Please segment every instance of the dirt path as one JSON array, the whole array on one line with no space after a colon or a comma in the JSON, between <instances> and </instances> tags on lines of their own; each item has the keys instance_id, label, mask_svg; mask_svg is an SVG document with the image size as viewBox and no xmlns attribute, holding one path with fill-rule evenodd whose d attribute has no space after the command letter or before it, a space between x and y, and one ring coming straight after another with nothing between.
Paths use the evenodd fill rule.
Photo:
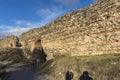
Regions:
<instances>
[{"instance_id":1,"label":"dirt path","mask_svg":"<svg viewBox=\"0 0 120 80\"><path fill-rule=\"evenodd\" d=\"M13 63L6 61L2 62L0 62L0 64L7 65L9 65L9 68L5 69L9 72L9 76L8 80L44 80L46 79L42 79L44 78L42 76L38 74L39 73L31 68L32 67L25 66L25 64L19 63Z\"/></svg>"},{"instance_id":2,"label":"dirt path","mask_svg":"<svg viewBox=\"0 0 120 80\"><path fill-rule=\"evenodd\" d=\"M16 69L15 71L11 71L10 74L10 76L8 80L44 80L41 75L39 75L36 71L29 69Z\"/></svg>"}]
</instances>

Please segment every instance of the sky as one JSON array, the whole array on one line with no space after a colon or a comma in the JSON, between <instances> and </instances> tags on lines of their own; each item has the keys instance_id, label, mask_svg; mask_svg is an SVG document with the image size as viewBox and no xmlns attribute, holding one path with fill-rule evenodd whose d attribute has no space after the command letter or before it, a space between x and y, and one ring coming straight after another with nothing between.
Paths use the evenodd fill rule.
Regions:
<instances>
[{"instance_id":1,"label":"sky","mask_svg":"<svg viewBox=\"0 0 120 80\"><path fill-rule=\"evenodd\" d=\"M79 9L89 6L90 4L94 3L95 0L0 0L0 38L6 36L10 35L14 35L18 36L22 33L27 31L33 28L36 28L41 27L51 22L57 18L67 13L72 12Z\"/></svg>"}]
</instances>

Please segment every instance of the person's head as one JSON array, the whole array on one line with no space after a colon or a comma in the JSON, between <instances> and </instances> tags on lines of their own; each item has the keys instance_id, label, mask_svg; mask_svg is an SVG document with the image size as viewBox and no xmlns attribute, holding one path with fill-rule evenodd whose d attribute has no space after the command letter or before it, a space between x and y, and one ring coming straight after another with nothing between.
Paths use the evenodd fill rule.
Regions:
<instances>
[{"instance_id":1,"label":"person's head","mask_svg":"<svg viewBox=\"0 0 120 80\"><path fill-rule=\"evenodd\" d=\"M84 76L88 76L89 72L88 74L88 71L84 71L83 74Z\"/></svg>"},{"instance_id":2,"label":"person's head","mask_svg":"<svg viewBox=\"0 0 120 80\"><path fill-rule=\"evenodd\" d=\"M67 76L70 72L68 71L66 71Z\"/></svg>"}]
</instances>

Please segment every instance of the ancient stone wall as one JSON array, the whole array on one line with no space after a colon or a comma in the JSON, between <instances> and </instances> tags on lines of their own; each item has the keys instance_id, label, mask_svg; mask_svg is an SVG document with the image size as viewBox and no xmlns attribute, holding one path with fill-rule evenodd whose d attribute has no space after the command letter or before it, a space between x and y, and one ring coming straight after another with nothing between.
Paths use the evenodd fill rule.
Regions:
<instances>
[{"instance_id":1,"label":"ancient stone wall","mask_svg":"<svg viewBox=\"0 0 120 80\"><path fill-rule=\"evenodd\" d=\"M16 48L18 43L19 42L18 37L14 36L9 36L5 37L5 38L0 40L0 48L6 48L11 47L12 48Z\"/></svg>"},{"instance_id":2,"label":"ancient stone wall","mask_svg":"<svg viewBox=\"0 0 120 80\"><path fill-rule=\"evenodd\" d=\"M84 55L94 55L107 54L111 54L120 53L120 1L118 0L97 0L99 1L95 3L84 9L79 10L65 15L57 19L51 23L46 25L41 28L39 28L33 29L27 32L22 34L20 40L23 46L22 46L24 50L29 50L31 54L32 52L33 49L34 51L36 41L40 39L41 41L41 45L47 55L47 59L50 59L56 57L54 56L67 55L75 56ZM37 43L38 45L40 44L38 43Z\"/></svg>"}]
</instances>

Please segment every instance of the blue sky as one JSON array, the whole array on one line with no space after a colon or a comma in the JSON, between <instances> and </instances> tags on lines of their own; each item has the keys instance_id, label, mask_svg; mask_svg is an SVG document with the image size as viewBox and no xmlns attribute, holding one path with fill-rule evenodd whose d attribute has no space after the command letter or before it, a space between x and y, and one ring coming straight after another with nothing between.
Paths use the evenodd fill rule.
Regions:
<instances>
[{"instance_id":1,"label":"blue sky","mask_svg":"<svg viewBox=\"0 0 120 80\"><path fill-rule=\"evenodd\" d=\"M58 17L64 15L66 13L73 12L71 11L77 10L81 8L83 8L93 3L96 0L0 0L0 38L1 36L12 35L20 35L20 34L29 30L33 28L41 27L42 26L48 23L49 23L54 20Z\"/></svg>"}]
</instances>

